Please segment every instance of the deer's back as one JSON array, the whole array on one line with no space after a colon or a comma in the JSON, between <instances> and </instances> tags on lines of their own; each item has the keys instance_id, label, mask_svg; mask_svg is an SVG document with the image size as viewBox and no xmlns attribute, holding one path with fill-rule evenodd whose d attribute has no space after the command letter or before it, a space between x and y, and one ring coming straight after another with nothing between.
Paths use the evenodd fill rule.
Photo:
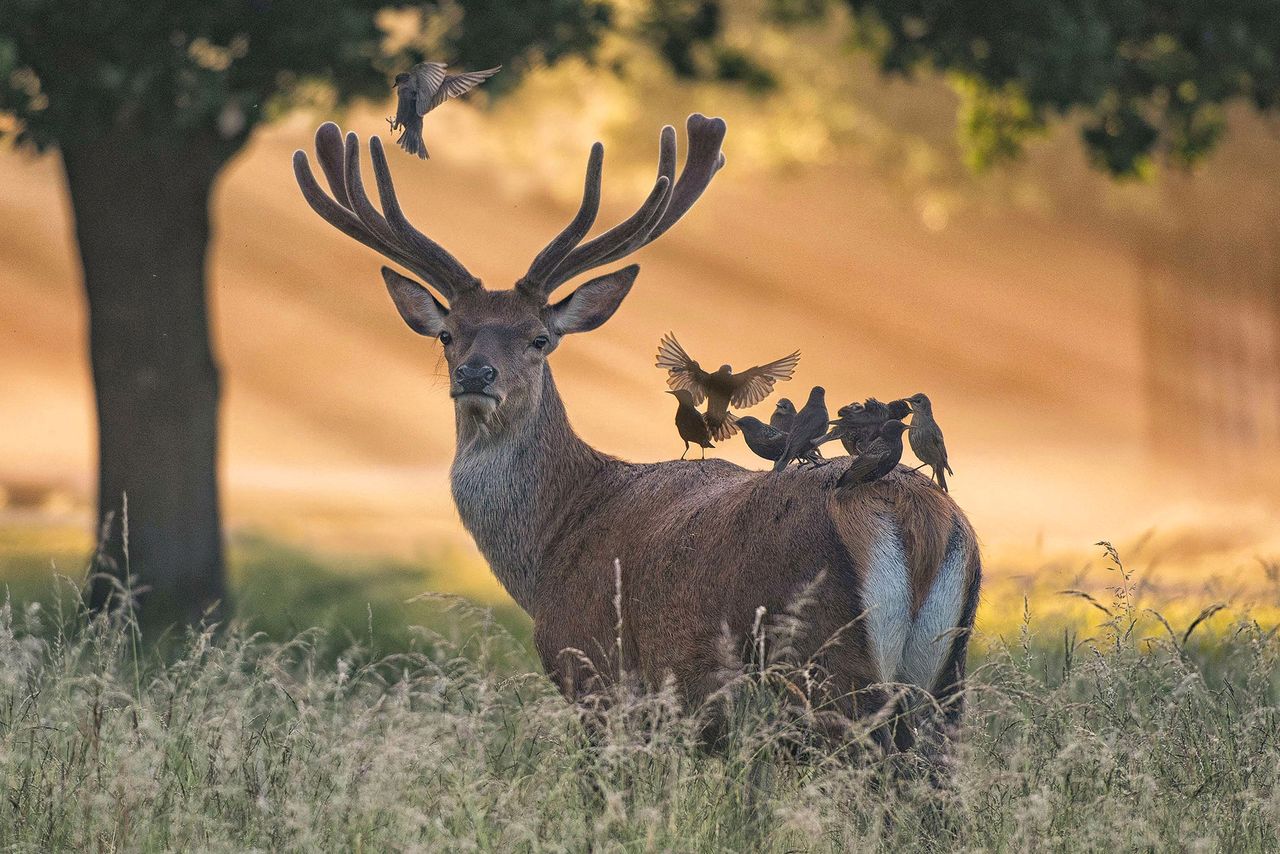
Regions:
<instances>
[{"instance_id":1,"label":"deer's back","mask_svg":"<svg viewBox=\"0 0 1280 854\"><path fill-rule=\"evenodd\" d=\"M728 664L726 653L738 653L763 607L768 621L790 610L803 622L796 655L804 656L841 629L840 677L864 683L892 679L907 646L911 622L924 613L933 620L935 608L925 608L950 546L976 554L971 528L956 505L922 476L901 468L882 481L838 494L833 485L848 463L842 460L817 469L790 468L780 473L749 471L720 460L612 466L583 491L558 534L548 543L533 613L539 650L549 669L565 676L561 649L572 648L586 654L597 669L608 671L616 644L615 559L620 563L624 664L655 684L671 673L692 699L714 687L714 674ZM942 622L955 610L943 607Z\"/></svg>"}]
</instances>

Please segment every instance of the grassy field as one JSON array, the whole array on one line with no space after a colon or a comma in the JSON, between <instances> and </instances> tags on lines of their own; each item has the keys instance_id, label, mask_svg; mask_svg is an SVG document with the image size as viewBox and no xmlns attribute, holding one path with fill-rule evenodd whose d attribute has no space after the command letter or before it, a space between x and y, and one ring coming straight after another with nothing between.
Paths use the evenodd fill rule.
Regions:
<instances>
[{"instance_id":1,"label":"grassy field","mask_svg":"<svg viewBox=\"0 0 1280 854\"><path fill-rule=\"evenodd\" d=\"M848 745L863 758L807 741L801 718L780 713L779 690L789 671L780 662L756 662L731 682L717 706L732 722L721 751L700 748L698 718L678 714L670 696L640 698L620 688L591 731L536 672L521 617L444 598L406 602L423 582L403 567L346 576L325 573L304 555L259 543L260 561L240 567L243 624L168 640L163 660L127 619L88 619L68 583L61 594L7 604L0 614L0 845L5 850L835 851L858 850L1274 850L1280 826L1280 643L1275 632L1237 614L1167 625L1137 604L1134 577L1117 565L1108 598L1079 599L1096 617L1086 638L1056 619L1043 625L1031 613L1003 637L984 632L974 654L968 716L942 781L929 781L916 756L884 760L857 749L866 732L851 732Z\"/></svg>"}]
</instances>

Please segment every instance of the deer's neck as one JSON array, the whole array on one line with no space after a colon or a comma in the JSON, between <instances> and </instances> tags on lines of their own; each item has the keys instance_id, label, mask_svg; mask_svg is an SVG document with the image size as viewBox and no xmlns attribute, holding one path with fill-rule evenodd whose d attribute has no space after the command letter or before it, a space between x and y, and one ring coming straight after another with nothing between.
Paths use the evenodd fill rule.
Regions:
<instances>
[{"instance_id":1,"label":"deer's neck","mask_svg":"<svg viewBox=\"0 0 1280 854\"><path fill-rule=\"evenodd\" d=\"M561 520L579 494L612 459L592 449L574 433L548 367L544 366L542 398L537 410L523 422L497 434L485 435L458 424L458 443L451 472L452 492L460 517L503 586L521 607L530 613L544 553Z\"/></svg>"}]
</instances>

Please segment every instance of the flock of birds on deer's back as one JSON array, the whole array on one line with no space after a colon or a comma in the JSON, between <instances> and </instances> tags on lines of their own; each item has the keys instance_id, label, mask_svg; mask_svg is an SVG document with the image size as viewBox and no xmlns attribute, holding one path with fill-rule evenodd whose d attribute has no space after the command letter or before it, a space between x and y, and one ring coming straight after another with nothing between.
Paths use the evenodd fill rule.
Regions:
<instances>
[{"instance_id":1,"label":"flock of birds on deer's back","mask_svg":"<svg viewBox=\"0 0 1280 854\"><path fill-rule=\"evenodd\" d=\"M804 406L798 410L789 398L780 398L767 424L752 416L736 416L729 408L744 409L762 402L772 393L775 383L792 379L799 361L800 352L736 373L726 364L714 371L705 371L685 350L670 332L660 340L656 366L667 371L670 392L678 401L674 423L685 446L683 460L693 444L703 451L740 433L751 451L772 463L775 472L791 464L820 466L828 464L820 449L824 444L837 440L854 459L839 479L837 487L852 487L878 480L897 468L904 452L904 434L921 467L929 466L939 488L947 490L946 474L952 474L941 429L933 415L931 400L923 393L885 403L873 398L840 407L835 420L830 419L823 387L814 385Z\"/></svg>"}]
</instances>

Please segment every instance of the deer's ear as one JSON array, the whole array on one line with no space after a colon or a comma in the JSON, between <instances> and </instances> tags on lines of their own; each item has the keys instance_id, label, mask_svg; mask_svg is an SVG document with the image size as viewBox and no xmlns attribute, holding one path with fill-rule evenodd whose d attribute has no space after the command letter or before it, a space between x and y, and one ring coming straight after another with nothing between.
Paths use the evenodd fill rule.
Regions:
<instances>
[{"instance_id":1,"label":"deer's ear","mask_svg":"<svg viewBox=\"0 0 1280 854\"><path fill-rule=\"evenodd\" d=\"M639 265L631 265L622 269L590 280L579 287L567 297L549 308L549 325L554 332L560 335L593 330L609 320L629 291L639 271Z\"/></svg>"},{"instance_id":2,"label":"deer's ear","mask_svg":"<svg viewBox=\"0 0 1280 854\"><path fill-rule=\"evenodd\" d=\"M388 290L400 314L410 328L423 336L438 337L444 327L444 320L449 312L425 287L384 265L381 271Z\"/></svg>"}]
</instances>

